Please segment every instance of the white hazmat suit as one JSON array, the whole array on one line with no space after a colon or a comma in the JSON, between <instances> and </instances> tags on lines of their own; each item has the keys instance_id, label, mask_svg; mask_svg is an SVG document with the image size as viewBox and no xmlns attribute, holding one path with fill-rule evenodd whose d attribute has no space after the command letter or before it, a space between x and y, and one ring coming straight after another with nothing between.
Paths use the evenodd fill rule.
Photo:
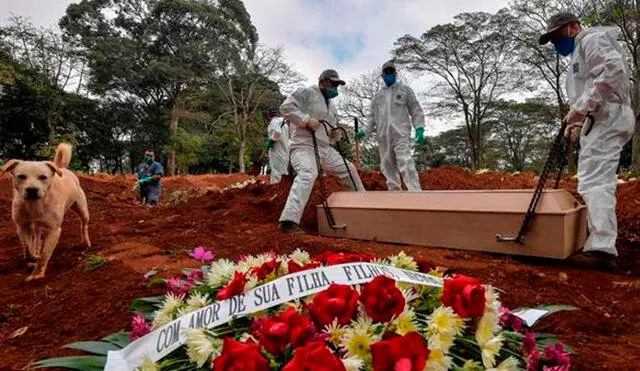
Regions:
<instances>
[{"instance_id":1,"label":"white hazmat suit","mask_svg":"<svg viewBox=\"0 0 640 371\"><path fill-rule=\"evenodd\" d=\"M588 124L583 126L580 138L581 151L578 162L578 190L584 199L588 209L588 225L590 234L583 251L598 251L618 255L615 246L617 236L616 201L615 195L617 184L616 172L623 147L632 137L634 128L634 117L630 102L630 78L617 37L619 32L617 28L598 28L585 29L576 37L566 84L566 88L571 108L583 115L592 112L595 118L591 132L587 136Z\"/></svg>"},{"instance_id":2,"label":"white hazmat suit","mask_svg":"<svg viewBox=\"0 0 640 371\"><path fill-rule=\"evenodd\" d=\"M268 126L268 137L274 142L273 147L269 149L269 164L271 169L270 180L270 184L276 184L280 182L283 175L288 175L289 157L289 128L282 117L275 117L270 122Z\"/></svg>"},{"instance_id":3,"label":"white hazmat suit","mask_svg":"<svg viewBox=\"0 0 640 371\"><path fill-rule=\"evenodd\" d=\"M411 135L412 126L417 129L424 126L424 113L411 87L396 81L393 85L384 87L377 93L372 102L368 120L369 124L368 131L376 130L381 163L380 168L387 181L388 190L402 190L400 173L409 191L421 191L419 179L411 153L411 146L412 142Z\"/></svg>"},{"instance_id":4,"label":"white hazmat suit","mask_svg":"<svg viewBox=\"0 0 640 371\"><path fill-rule=\"evenodd\" d=\"M299 88L288 97L280 107L281 112L291 124L291 164L296 175L281 217L280 222L289 221L299 224L318 173L315 157L312 137L313 132L306 127L310 118L327 121L334 127L337 123L337 111L334 105L330 100L327 102L317 85L304 88ZM342 186L347 189L354 190L351 179L340 154L332 147L328 132L329 128L322 125L315 131L321 166L325 173L337 176ZM354 165L347 161L351 173L356 184L357 191L365 191Z\"/></svg>"}]
</instances>

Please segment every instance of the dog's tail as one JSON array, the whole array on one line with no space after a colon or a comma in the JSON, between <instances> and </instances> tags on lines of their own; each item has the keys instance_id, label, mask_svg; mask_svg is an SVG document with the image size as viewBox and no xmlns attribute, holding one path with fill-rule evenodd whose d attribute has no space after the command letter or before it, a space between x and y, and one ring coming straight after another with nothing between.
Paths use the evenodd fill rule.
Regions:
<instances>
[{"instance_id":1,"label":"dog's tail","mask_svg":"<svg viewBox=\"0 0 640 371\"><path fill-rule=\"evenodd\" d=\"M67 143L60 143L57 147L55 152L54 163L61 169L68 168L71 160L72 150L72 146Z\"/></svg>"}]
</instances>

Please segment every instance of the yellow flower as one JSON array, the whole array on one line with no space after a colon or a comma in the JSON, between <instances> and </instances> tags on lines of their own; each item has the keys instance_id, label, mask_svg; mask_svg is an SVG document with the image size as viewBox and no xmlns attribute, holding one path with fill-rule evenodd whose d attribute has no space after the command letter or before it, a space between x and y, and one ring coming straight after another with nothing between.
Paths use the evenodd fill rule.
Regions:
<instances>
[{"instance_id":1,"label":"yellow flower","mask_svg":"<svg viewBox=\"0 0 640 371\"><path fill-rule=\"evenodd\" d=\"M495 289L489 285L485 285L485 298L486 300L485 311L498 315L501 304L499 300L499 296Z\"/></svg>"},{"instance_id":2,"label":"yellow flower","mask_svg":"<svg viewBox=\"0 0 640 371\"><path fill-rule=\"evenodd\" d=\"M428 349L435 349L443 351L446 354L453 345L455 340L455 336L451 334L442 333L438 334L434 334L429 337L428 342Z\"/></svg>"},{"instance_id":3,"label":"yellow flower","mask_svg":"<svg viewBox=\"0 0 640 371\"><path fill-rule=\"evenodd\" d=\"M342 346L346 351L349 357L356 357L368 363L372 361L370 347L372 342L370 336L366 333L355 331L346 331L343 337Z\"/></svg>"},{"instance_id":4,"label":"yellow flower","mask_svg":"<svg viewBox=\"0 0 640 371\"><path fill-rule=\"evenodd\" d=\"M501 335L500 335L483 344L479 344L481 349L483 365L488 368L495 366L495 358L497 354L498 354L502 347L503 339Z\"/></svg>"},{"instance_id":5,"label":"yellow flower","mask_svg":"<svg viewBox=\"0 0 640 371\"><path fill-rule=\"evenodd\" d=\"M410 332L417 331L418 329L418 325L416 319L415 313L412 309L408 309L401 313L393 322L396 328L396 332L401 335L404 335Z\"/></svg>"},{"instance_id":6,"label":"yellow flower","mask_svg":"<svg viewBox=\"0 0 640 371\"><path fill-rule=\"evenodd\" d=\"M447 356L446 353L441 350L437 349L430 349L429 357L428 358L426 370L429 371L440 371L447 370L450 368L452 360L451 357Z\"/></svg>"},{"instance_id":7,"label":"yellow flower","mask_svg":"<svg viewBox=\"0 0 640 371\"><path fill-rule=\"evenodd\" d=\"M491 340L496 333L500 330L499 323L499 319L498 315L490 312L486 312L481 318L478 323L475 335L476 340L480 346L481 345Z\"/></svg>"},{"instance_id":8,"label":"yellow flower","mask_svg":"<svg viewBox=\"0 0 640 371\"><path fill-rule=\"evenodd\" d=\"M215 357L220 354L222 347L222 339L211 339L206 335L204 331L197 329L187 329L185 335L186 335L187 353L190 360L198 365L198 367L202 367L212 356Z\"/></svg>"},{"instance_id":9,"label":"yellow flower","mask_svg":"<svg viewBox=\"0 0 640 371\"><path fill-rule=\"evenodd\" d=\"M431 314L427 322L428 326L429 335L438 334L446 334L454 336L461 334L464 329L464 320L454 313L452 309L448 307L440 306Z\"/></svg>"},{"instance_id":10,"label":"yellow flower","mask_svg":"<svg viewBox=\"0 0 640 371\"><path fill-rule=\"evenodd\" d=\"M148 357L146 355L143 360L141 366L137 367L137 371L160 371L161 369L157 364Z\"/></svg>"}]
</instances>

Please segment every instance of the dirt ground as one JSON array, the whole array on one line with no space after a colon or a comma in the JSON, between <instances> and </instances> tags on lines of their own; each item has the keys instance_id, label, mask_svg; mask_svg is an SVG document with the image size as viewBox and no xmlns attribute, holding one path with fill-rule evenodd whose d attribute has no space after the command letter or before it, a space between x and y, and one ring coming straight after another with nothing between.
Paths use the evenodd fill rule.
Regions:
<instances>
[{"instance_id":1,"label":"dirt ground","mask_svg":"<svg viewBox=\"0 0 640 371\"><path fill-rule=\"evenodd\" d=\"M214 175L167 178L164 183L164 204L158 209L152 210L135 204L131 177L81 176L82 185L88 197L91 215L90 230L93 247L89 249L79 244L79 218L71 214L66 218L61 239L50 263L45 280L29 283L24 282L27 273L13 223L10 218L11 186L7 176L0 179L0 369L22 369L32 361L48 357L73 354L59 347L74 341L98 339L110 333L127 328L130 320L129 305L134 298L159 294L160 288L148 288L143 274L157 268L162 276L169 276L185 267L197 265L185 253L197 245L214 251L217 257L236 257L241 254L273 250L282 254L300 247L314 253L330 250L373 253L382 257L403 250L415 256L431 259L435 263L479 278L503 290L503 302L511 307L545 304L569 304L579 307L580 311L559 313L543 320L537 327L538 331L555 333L576 351L575 361L576 369L603 370L628 370L640 368L640 287L625 287L623 283L640 282L640 182L622 184L617 192L620 235L618 269L608 273L576 269L557 262L517 258L464 251L332 239L315 236L316 217L313 205L320 202L319 192L314 191L302 222L309 235L291 236L277 231L277 219L286 199L289 185L285 182L279 185L251 184L242 189L220 190L253 178L243 175ZM532 188L536 181L535 175L491 173L475 175L463 169L439 168L420 174L424 189L465 189ZM379 173L363 174L363 181L368 190L385 189L384 180ZM92 255L105 256L106 264L92 271L85 270L85 260ZM575 194L575 183L565 179L561 185ZM27 327L22 335L11 338L15 331ZM329 179L329 189L338 190L335 181Z\"/></svg>"}]
</instances>

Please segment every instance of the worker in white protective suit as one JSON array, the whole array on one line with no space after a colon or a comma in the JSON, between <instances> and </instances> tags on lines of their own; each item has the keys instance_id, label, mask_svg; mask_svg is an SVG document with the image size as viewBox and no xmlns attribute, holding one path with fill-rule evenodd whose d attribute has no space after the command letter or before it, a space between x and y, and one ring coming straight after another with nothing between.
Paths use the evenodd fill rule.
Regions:
<instances>
[{"instance_id":1,"label":"worker in white protective suit","mask_svg":"<svg viewBox=\"0 0 640 371\"><path fill-rule=\"evenodd\" d=\"M382 75L385 85L376 95L372 102L368 119L369 125L368 130L362 130L357 133L358 138L362 139L367 135L367 131L376 131L380 157L380 169L387 181L387 188L391 191L402 190L401 174L408 191L422 191L418 175L411 152L411 129L415 127L415 139L420 145L424 143L425 118L423 110L412 89L408 86L396 81L396 69L394 63L390 61L382 65Z\"/></svg>"},{"instance_id":2,"label":"worker in white protective suit","mask_svg":"<svg viewBox=\"0 0 640 371\"><path fill-rule=\"evenodd\" d=\"M364 191L364 187L356 170L352 163L346 161L347 166L340 154L330 145L341 140L342 136L340 130L330 130L337 125L337 111L332 99L338 96L338 86L346 84L335 70L324 70L320 76L318 85L298 89L288 96L280 108L282 114L291 124L290 154L291 164L296 175L286 203L280 218L280 230L291 233L304 233L299 225L303 212L308 200L318 173L312 136L316 135L320 165L325 173L332 174L338 178L343 187L352 190ZM329 125L322 123L324 119Z\"/></svg>"},{"instance_id":3,"label":"worker in white protective suit","mask_svg":"<svg viewBox=\"0 0 640 371\"><path fill-rule=\"evenodd\" d=\"M289 159L289 129L288 122L277 115L277 110L273 109L266 114L269 121L268 129L268 139L264 147L268 150L269 165L271 170L270 177L270 184L276 184L280 182L283 175L288 175Z\"/></svg>"},{"instance_id":4,"label":"worker in white protective suit","mask_svg":"<svg viewBox=\"0 0 640 371\"><path fill-rule=\"evenodd\" d=\"M585 267L607 269L615 268L617 252L616 247L617 232L616 205L617 168L623 147L632 137L634 129L634 117L630 102L630 75L624 61L621 47L617 41L618 29L602 27L583 29L577 17L569 13L561 13L549 18L547 32L540 37L539 44L553 43L557 52L563 56L571 56L566 85L567 94L570 105L570 111L565 118L568 128L565 134L569 138L578 131L581 149L578 164L578 190L584 199L588 209L588 221L589 235L583 251L569 258L570 263ZM594 116L593 122L586 119L589 112Z\"/></svg>"}]
</instances>

